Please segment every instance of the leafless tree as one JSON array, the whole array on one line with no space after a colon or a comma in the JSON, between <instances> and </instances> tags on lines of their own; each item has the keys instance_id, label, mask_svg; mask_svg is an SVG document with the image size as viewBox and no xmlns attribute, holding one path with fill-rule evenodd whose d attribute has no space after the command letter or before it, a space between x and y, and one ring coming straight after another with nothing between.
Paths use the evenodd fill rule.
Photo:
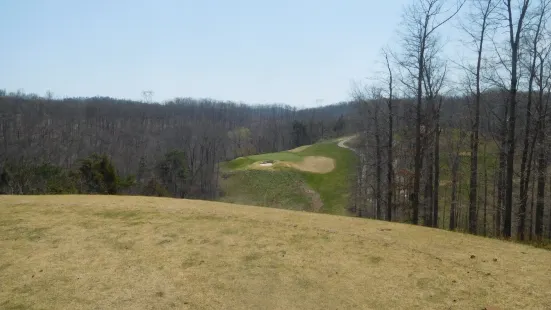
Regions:
<instances>
[{"instance_id":1,"label":"leafless tree","mask_svg":"<svg viewBox=\"0 0 551 310\"><path fill-rule=\"evenodd\" d=\"M474 106L472 118L473 118L470 136L470 172L469 195L469 233L477 234L477 206L478 196L477 192L478 188L478 160L480 117L480 111L482 88L481 86L483 70L483 56L485 44L485 40L488 34L488 30L495 24L493 14L500 0L474 0L470 6L470 10L462 24L463 31L468 35L470 45L472 45L476 54L476 64L464 66L469 81L474 80L473 82L468 84L471 94L474 94Z\"/></svg>"},{"instance_id":2,"label":"leafless tree","mask_svg":"<svg viewBox=\"0 0 551 310\"><path fill-rule=\"evenodd\" d=\"M412 222L417 225L419 221L419 193L421 177L422 159L421 131L422 121L422 105L424 98L424 84L425 79L428 50L437 38L437 30L443 25L450 20L459 12L465 1L457 1L451 9L447 7L449 1L441 0L417 0L406 8L403 17L403 30L401 34L402 42L404 53L399 59L400 67L405 72L401 78L402 83L414 94L417 100L415 114L415 149L414 172L414 180L413 191L411 195L412 209Z\"/></svg>"},{"instance_id":3,"label":"leafless tree","mask_svg":"<svg viewBox=\"0 0 551 310\"><path fill-rule=\"evenodd\" d=\"M517 111L517 95L519 79L519 57L521 40L525 27L526 17L531 1L529 0L522 0L517 8L512 0L504 0L503 4L505 12L505 20L507 24L508 34L509 55L510 57L509 61L505 60L501 62L509 74L510 81L509 86L507 134L506 139L506 158L505 191L505 207L503 235L506 237L511 237L513 204L513 186L514 172L515 138Z\"/></svg>"}]
</instances>

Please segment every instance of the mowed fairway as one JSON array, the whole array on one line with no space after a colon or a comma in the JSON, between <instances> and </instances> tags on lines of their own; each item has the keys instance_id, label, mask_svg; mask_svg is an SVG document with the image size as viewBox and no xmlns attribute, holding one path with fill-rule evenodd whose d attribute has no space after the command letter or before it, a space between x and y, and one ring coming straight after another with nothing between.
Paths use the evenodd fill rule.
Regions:
<instances>
[{"instance_id":1,"label":"mowed fairway","mask_svg":"<svg viewBox=\"0 0 551 310\"><path fill-rule=\"evenodd\" d=\"M426 228L337 216L200 201L138 197L106 196L0 196L0 309L352 309L482 309L490 305L502 309L551 309L551 252L522 245Z\"/></svg>"}]
</instances>

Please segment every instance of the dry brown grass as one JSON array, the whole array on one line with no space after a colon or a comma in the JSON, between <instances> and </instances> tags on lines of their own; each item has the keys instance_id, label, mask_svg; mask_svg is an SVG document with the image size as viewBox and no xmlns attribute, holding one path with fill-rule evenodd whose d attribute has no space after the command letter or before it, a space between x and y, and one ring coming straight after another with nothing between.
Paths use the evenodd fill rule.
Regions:
<instances>
[{"instance_id":1,"label":"dry brown grass","mask_svg":"<svg viewBox=\"0 0 551 310\"><path fill-rule=\"evenodd\" d=\"M490 306L505 309L551 309L551 252L522 245L421 227L344 217L199 201L138 197L98 196L0 196L0 308L5 309L349 309L480 309Z\"/></svg>"}]
</instances>

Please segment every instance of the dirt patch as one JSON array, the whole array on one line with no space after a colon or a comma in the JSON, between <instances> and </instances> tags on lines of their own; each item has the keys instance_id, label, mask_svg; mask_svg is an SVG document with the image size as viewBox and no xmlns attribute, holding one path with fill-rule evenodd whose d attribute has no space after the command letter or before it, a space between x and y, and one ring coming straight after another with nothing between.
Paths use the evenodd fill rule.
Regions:
<instances>
[{"instance_id":1,"label":"dirt patch","mask_svg":"<svg viewBox=\"0 0 551 310\"><path fill-rule=\"evenodd\" d=\"M335 169L335 160L331 158L320 156L306 156L302 162L294 163L286 163L291 167L303 171L317 173L329 173Z\"/></svg>"},{"instance_id":2,"label":"dirt patch","mask_svg":"<svg viewBox=\"0 0 551 310\"><path fill-rule=\"evenodd\" d=\"M310 197L311 201L311 207L313 212L319 212L322 210L323 206L323 202L320 197L319 193L314 190L307 185L306 184L302 184L302 189L307 196Z\"/></svg>"},{"instance_id":3,"label":"dirt patch","mask_svg":"<svg viewBox=\"0 0 551 310\"><path fill-rule=\"evenodd\" d=\"M301 146L291 150L289 150L289 152L296 153L301 152L305 150L311 146L312 145L303 145L305 146Z\"/></svg>"}]
</instances>

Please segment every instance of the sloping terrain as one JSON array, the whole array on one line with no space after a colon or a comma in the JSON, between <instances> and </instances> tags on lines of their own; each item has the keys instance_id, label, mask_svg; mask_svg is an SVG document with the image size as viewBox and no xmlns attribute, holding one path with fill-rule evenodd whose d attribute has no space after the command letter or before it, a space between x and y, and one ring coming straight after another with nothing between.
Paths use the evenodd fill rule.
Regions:
<instances>
[{"instance_id":1,"label":"sloping terrain","mask_svg":"<svg viewBox=\"0 0 551 310\"><path fill-rule=\"evenodd\" d=\"M220 182L223 194L220 200L224 202L261 206L344 215L347 208L350 185L349 181L353 179L356 157L353 152L338 145L338 141L334 140L297 148L289 151L256 155L238 158L222 164L222 177Z\"/></svg>"},{"instance_id":2,"label":"sloping terrain","mask_svg":"<svg viewBox=\"0 0 551 310\"><path fill-rule=\"evenodd\" d=\"M549 309L551 305L551 252L522 245L409 225L319 214L200 201L144 197L100 196L0 196L0 309L400 309L481 309L492 306L501 309Z\"/></svg>"}]
</instances>

